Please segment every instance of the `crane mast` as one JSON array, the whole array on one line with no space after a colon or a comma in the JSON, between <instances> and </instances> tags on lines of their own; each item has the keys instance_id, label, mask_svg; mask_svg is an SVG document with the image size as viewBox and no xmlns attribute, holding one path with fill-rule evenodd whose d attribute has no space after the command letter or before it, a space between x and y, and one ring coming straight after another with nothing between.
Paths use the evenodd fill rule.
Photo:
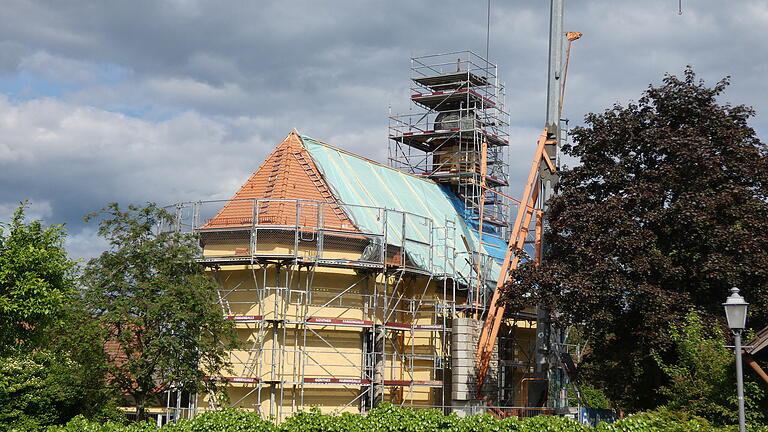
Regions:
<instances>
[{"instance_id":1,"label":"crane mast","mask_svg":"<svg viewBox=\"0 0 768 432\"><path fill-rule=\"evenodd\" d=\"M494 348L504 316L504 306L499 304L500 291L510 278L510 272L519 266L521 256L518 252L522 249L529 234L531 223L534 222L534 261L539 264L544 246L541 234L546 227L546 211L545 204L552 195L559 178L558 172L561 135L560 121L565 79L563 68L563 14L564 0L551 0L550 9L549 50L546 117L545 126L537 142L536 150L508 243L506 253L495 289L485 318L476 353L476 362L478 366L477 389L478 396L485 382ZM544 379L550 379L550 363L557 360L551 358L551 334L549 311L537 309L537 336L536 369L537 374ZM570 55L570 43L579 38L581 33L568 33L569 51Z\"/></svg>"}]
</instances>

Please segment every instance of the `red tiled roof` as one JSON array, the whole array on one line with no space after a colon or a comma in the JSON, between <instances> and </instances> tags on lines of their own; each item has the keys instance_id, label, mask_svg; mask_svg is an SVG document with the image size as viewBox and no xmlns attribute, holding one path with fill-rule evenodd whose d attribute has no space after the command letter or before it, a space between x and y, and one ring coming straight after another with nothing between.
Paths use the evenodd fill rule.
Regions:
<instances>
[{"instance_id":1,"label":"red tiled roof","mask_svg":"<svg viewBox=\"0 0 768 432\"><path fill-rule=\"evenodd\" d=\"M219 212L200 228L208 229L251 226L254 217L253 199L267 199L272 201L259 201L258 212L258 223L274 225L297 225L297 205L295 201L273 201L283 199L290 200L303 200L330 203L319 207L316 203L298 203L298 224L309 228L318 227L321 212L324 228L352 231L358 231L339 205L305 147L300 136L293 130L277 147L243 185Z\"/></svg>"}]
</instances>

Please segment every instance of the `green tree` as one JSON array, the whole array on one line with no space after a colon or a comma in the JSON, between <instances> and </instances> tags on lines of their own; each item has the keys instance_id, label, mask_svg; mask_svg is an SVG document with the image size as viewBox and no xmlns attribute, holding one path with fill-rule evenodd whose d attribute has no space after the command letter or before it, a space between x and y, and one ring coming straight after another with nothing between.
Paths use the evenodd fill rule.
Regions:
<instances>
[{"instance_id":1,"label":"green tree","mask_svg":"<svg viewBox=\"0 0 768 432\"><path fill-rule=\"evenodd\" d=\"M545 234L545 258L542 266L523 265L504 289L504 300L514 311L528 296L557 312L562 323L579 323L590 337L592 351L582 363L583 375L621 406L630 410L650 408L665 401L657 391L667 381L651 353L665 354L670 346L669 325L679 325L689 310L699 310L707 317L723 317L721 304L731 286L739 286L751 305L750 325L758 328L768 323L768 163L766 146L747 123L754 112L750 107L722 104L717 101L729 83L727 78L708 88L689 67L681 78L667 74L661 85L649 87L636 104L616 105L602 113L586 115L585 126L573 129L573 144L563 146L564 153L580 160L579 166L562 171L557 195L549 201L549 226Z\"/></svg>"},{"instance_id":2,"label":"green tree","mask_svg":"<svg viewBox=\"0 0 768 432\"><path fill-rule=\"evenodd\" d=\"M62 365L68 365L66 372L68 380L75 383L76 396L75 400L77 409L75 414L81 414L90 419L104 419L125 420L125 415L116 405L121 395L107 384L107 353L104 348L101 324L85 306L81 296L74 296L64 308L61 319L51 328L45 352L58 359Z\"/></svg>"},{"instance_id":3,"label":"green tree","mask_svg":"<svg viewBox=\"0 0 768 432\"><path fill-rule=\"evenodd\" d=\"M114 202L107 208L88 216L86 220L101 216L98 233L110 244L109 249L86 265L82 279L84 303L100 326L107 356L108 385L131 398L136 407L138 418L144 419L146 407L172 385L191 391L202 390L206 375L215 375L228 364L227 349L234 347L236 340L231 322L225 320L216 298L216 284L196 261L198 246L195 236L157 229L161 224L168 226L172 221L171 215L152 204L143 207L131 206L125 212Z\"/></svg>"},{"instance_id":4,"label":"green tree","mask_svg":"<svg viewBox=\"0 0 768 432\"><path fill-rule=\"evenodd\" d=\"M732 424L737 422L737 405L735 395L735 372L733 352L724 347L726 339L721 327L705 325L697 313L690 312L681 326L673 325L670 331L670 336L674 345L671 361L665 360L657 354L655 358L661 369L669 377L669 383L661 388L660 392L668 398L667 408L676 411L686 411L692 415L701 417L718 424ZM761 386L747 375L745 385L745 400L750 423L763 423L765 419L765 393Z\"/></svg>"},{"instance_id":5,"label":"green tree","mask_svg":"<svg viewBox=\"0 0 768 432\"><path fill-rule=\"evenodd\" d=\"M98 357L104 351L92 344L76 343L71 336L73 328L85 328L90 325L90 317L77 308L75 281L77 263L69 259L64 248L65 230L61 225L46 226L39 220L25 222L25 202L14 213L10 222L0 224L0 430L26 430L66 421L76 415L83 414L93 418L104 412L110 400L103 390L103 375L100 371ZM76 316L80 317L76 323L71 319ZM90 356L77 355L90 352Z\"/></svg>"},{"instance_id":6,"label":"green tree","mask_svg":"<svg viewBox=\"0 0 768 432\"><path fill-rule=\"evenodd\" d=\"M27 203L22 203L15 211L9 223L0 223L0 354L33 349L39 345L47 330L61 315L62 307L66 304L74 289L76 263L68 258L64 245L65 231L62 225L44 226L42 222L37 220L26 223L24 214Z\"/></svg>"}]
</instances>

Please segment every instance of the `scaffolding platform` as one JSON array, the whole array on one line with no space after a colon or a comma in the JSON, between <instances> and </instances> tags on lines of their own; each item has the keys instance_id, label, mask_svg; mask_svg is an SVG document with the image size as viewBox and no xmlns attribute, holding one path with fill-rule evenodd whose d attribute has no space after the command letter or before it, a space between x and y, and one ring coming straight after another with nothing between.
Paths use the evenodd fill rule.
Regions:
<instances>
[{"instance_id":1,"label":"scaffolding platform","mask_svg":"<svg viewBox=\"0 0 768 432\"><path fill-rule=\"evenodd\" d=\"M482 135L490 146L509 146L509 140L482 129L464 129L457 127L444 130L431 130L404 132L398 135L389 135L391 139L418 149L425 152L433 152L447 140L459 139L468 142L475 139L472 135L475 133Z\"/></svg>"},{"instance_id":2,"label":"scaffolding platform","mask_svg":"<svg viewBox=\"0 0 768 432\"><path fill-rule=\"evenodd\" d=\"M425 76L414 77L413 81L426 88L436 91L462 88L468 85L479 87L480 86L486 86L490 84L489 80L485 77L476 74L470 71L459 71L457 72L447 73Z\"/></svg>"},{"instance_id":3,"label":"scaffolding platform","mask_svg":"<svg viewBox=\"0 0 768 432\"><path fill-rule=\"evenodd\" d=\"M235 376L214 377L205 377L205 380L210 381L225 382L231 384L259 384L261 381L257 378L253 377Z\"/></svg>"},{"instance_id":4,"label":"scaffolding platform","mask_svg":"<svg viewBox=\"0 0 768 432\"><path fill-rule=\"evenodd\" d=\"M257 315L225 315L225 319L233 321L236 323L259 323L264 321L263 316Z\"/></svg>"},{"instance_id":5,"label":"scaffolding platform","mask_svg":"<svg viewBox=\"0 0 768 432\"><path fill-rule=\"evenodd\" d=\"M476 91L464 88L453 90L436 91L428 93L416 93L411 95L411 100L427 108L434 109L448 110L459 109L462 104L472 107L480 107L493 108L497 104L489 98L482 95Z\"/></svg>"},{"instance_id":6,"label":"scaffolding platform","mask_svg":"<svg viewBox=\"0 0 768 432\"><path fill-rule=\"evenodd\" d=\"M385 323L385 328L397 331L450 331L450 328L446 328L440 325L426 324L412 324L392 322Z\"/></svg>"},{"instance_id":7,"label":"scaffolding platform","mask_svg":"<svg viewBox=\"0 0 768 432\"><path fill-rule=\"evenodd\" d=\"M479 177L479 173L454 170L449 170L447 171L436 171L419 173L420 176L427 177L434 180L443 180L443 179L459 181L461 179ZM486 175L486 182L490 187L508 186L508 183L505 179L496 177L491 175Z\"/></svg>"},{"instance_id":8,"label":"scaffolding platform","mask_svg":"<svg viewBox=\"0 0 768 432\"><path fill-rule=\"evenodd\" d=\"M370 328L374 325L373 321L335 318L319 317L308 318L305 322L308 325L326 326L343 327Z\"/></svg>"},{"instance_id":9,"label":"scaffolding platform","mask_svg":"<svg viewBox=\"0 0 768 432\"><path fill-rule=\"evenodd\" d=\"M346 386L350 385L357 386L370 386L372 383L372 381L367 379L343 378L303 378L303 384L325 385L342 385Z\"/></svg>"}]
</instances>

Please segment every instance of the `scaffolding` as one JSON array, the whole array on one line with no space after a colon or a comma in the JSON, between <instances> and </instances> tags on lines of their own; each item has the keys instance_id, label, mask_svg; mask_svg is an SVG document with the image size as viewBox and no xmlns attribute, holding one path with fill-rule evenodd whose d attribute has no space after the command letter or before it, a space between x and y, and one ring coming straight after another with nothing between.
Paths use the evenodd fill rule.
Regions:
<instances>
[{"instance_id":1,"label":"scaffolding","mask_svg":"<svg viewBox=\"0 0 768 432\"><path fill-rule=\"evenodd\" d=\"M470 51L454 52L411 58L411 110L408 114L394 115L389 118L389 163L395 168L432 179L450 188L462 200L466 217L477 219L483 213L483 222L491 225L501 237L508 227L509 205L499 194L485 193L488 189L501 192L509 183L508 158L505 149L509 144L508 135L509 116L504 107L504 87L498 79L498 67L484 58ZM484 208L481 212L481 201Z\"/></svg>"},{"instance_id":2,"label":"scaffolding","mask_svg":"<svg viewBox=\"0 0 768 432\"><path fill-rule=\"evenodd\" d=\"M396 168L434 180L452 192L460 201L464 218L482 246L507 245L512 229L512 211L517 212L520 203L503 194L509 180L507 155L509 115L504 109L505 92L499 78L497 65L469 50L411 58L410 72L411 86L411 111L407 114L390 116L389 129L389 162ZM524 384L535 379L536 347L535 327L537 319L535 310L519 313L505 324L498 336L500 343L493 385L477 390L477 396L501 405L526 406L538 401L530 401ZM497 281L486 271L494 265L494 257L471 257L475 274L467 296L477 318L485 316ZM521 247L535 250L536 229L530 230L530 225L539 222L538 218L522 227L527 238Z\"/></svg>"},{"instance_id":3,"label":"scaffolding","mask_svg":"<svg viewBox=\"0 0 768 432\"><path fill-rule=\"evenodd\" d=\"M538 263L542 228L540 183L530 184L522 203L504 194L508 181L508 115L504 110L504 87L498 80L498 67L469 50L411 58L411 114L390 116L389 162L393 167L437 182L452 205L445 221L389 208L346 204L338 200L305 152L291 152L322 201L272 197L289 147L278 146L261 176L267 187L254 198L179 203L169 208L176 216L170 230L195 234L200 240L199 260L218 281L218 302L226 319L232 320L243 346L230 352L231 369L223 376L210 376L226 389L230 405L251 409L280 421L298 411L318 405L328 412L365 412L384 401L403 406L438 408L466 413L490 412L500 417L545 414L568 403L569 394L562 393L563 404L551 404L547 397L563 386L568 377L541 375L542 349L555 356L561 350L540 335L541 315L534 307L506 317L496 301L509 264L526 259L524 250ZM168 418L178 418L221 406L213 395L182 395L168 395ZM541 159L551 165L550 159L541 156L550 140L542 135L532 173ZM565 360L550 359L553 369L564 370ZM356 217L365 221L364 228L354 222Z\"/></svg>"},{"instance_id":4,"label":"scaffolding","mask_svg":"<svg viewBox=\"0 0 768 432\"><path fill-rule=\"evenodd\" d=\"M324 223L324 215L336 210L352 215L352 205L289 199L255 199L180 203L170 208L175 214L175 223L167 229L196 234L200 240L200 260L217 280L219 304L225 317L233 321L243 345L230 353L231 369L225 376L211 377L227 387L231 405L256 410L279 421L295 412L316 405L333 407L332 412L365 412L383 401L406 406L450 406L450 342L451 320L457 315L456 300L466 298L466 289L462 292L455 266L457 251L453 243L457 221L448 220L437 224L423 216L382 208L368 208L381 222L379 231L362 233L353 226L341 227ZM215 216L226 205L249 206L253 217L230 220ZM198 396L196 409L217 409L215 398ZM392 239L391 223L400 226L400 238ZM169 398L169 410L180 410L175 406L181 398ZM420 236L401 228L407 225L421 229ZM423 256L415 257L413 250L422 251Z\"/></svg>"}]
</instances>

